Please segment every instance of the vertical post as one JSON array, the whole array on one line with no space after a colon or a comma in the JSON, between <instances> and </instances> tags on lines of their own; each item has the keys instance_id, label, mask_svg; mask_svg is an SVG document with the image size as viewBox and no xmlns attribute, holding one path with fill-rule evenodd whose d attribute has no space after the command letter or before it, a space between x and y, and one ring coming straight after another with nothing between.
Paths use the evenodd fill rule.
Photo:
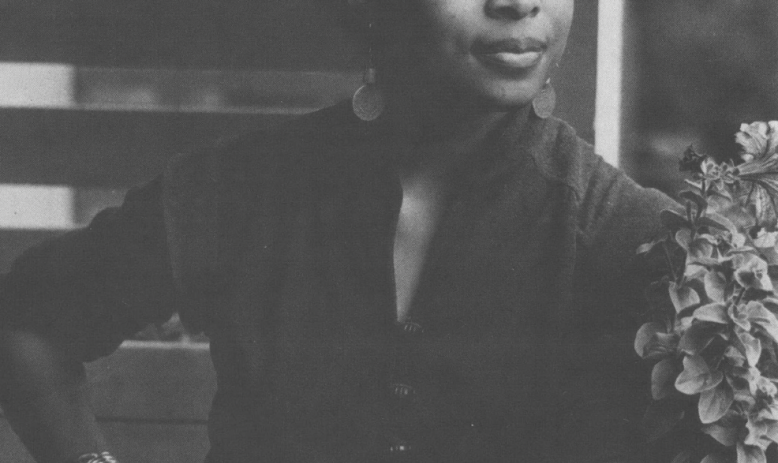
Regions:
<instances>
[{"instance_id":1,"label":"vertical post","mask_svg":"<svg viewBox=\"0 0 778 463\"><path fill-rule=\"evenodd\" d=\"M625 0L600 0L598 10L597 80L596 91L595 118L595 149L607 161L615 166L619 166L622 141L623 107L622 101L624 84L623 80L625 29Z\"/></svg>"}]
</instances>

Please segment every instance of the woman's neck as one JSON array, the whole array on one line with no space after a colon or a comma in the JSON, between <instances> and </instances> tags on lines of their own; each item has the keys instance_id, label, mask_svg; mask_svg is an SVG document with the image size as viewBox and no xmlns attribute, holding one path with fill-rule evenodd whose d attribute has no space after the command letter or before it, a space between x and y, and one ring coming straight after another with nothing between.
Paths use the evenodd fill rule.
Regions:
<instances>
[{"instance_id":1,"label":"woman's neck","mask_svg":"<svg viewBox=\"0 0 778 463\"><path fill-rule=\"evenodd\" d=\"M399 145L404 147L398 159L402 170L415 170L419 168L435 166L435 170L449 170L475 151L509 116L512 123L525 124L530 108L520 108L513 110L492 110L480 108L475 103L468 103L463 100L448 103L401 96L397 98L390 98L386 113L383 117L385 126Z\"/></svg>"}]
</instances>

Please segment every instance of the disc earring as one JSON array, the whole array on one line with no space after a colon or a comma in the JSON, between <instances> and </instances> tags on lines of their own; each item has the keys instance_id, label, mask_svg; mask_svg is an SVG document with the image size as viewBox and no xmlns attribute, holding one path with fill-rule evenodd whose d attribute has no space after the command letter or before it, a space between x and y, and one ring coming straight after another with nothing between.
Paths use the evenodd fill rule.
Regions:
<instances>
[{"instance_id":1,"label":"disc earring","mask_svg":"<svg viewBox=\"0 0 778 463\"><path fill-rule=\"evenodd\" d=\"M383 112L385 104L383 95L376 82L376 70L373 68L368 68L363 79L363 85L358 88L352 97L352 109L355 115L360 119L367 122L373 121L379 117Z\"/></svg>"},{"instance_id":2,"label":"disc earring","mask_svg":"<svg viewBox=\"0 0 778 463\"><path fill-rule=\"evenodd\" d=\"M532 107L536 116L541 119L545 119L551 116L555 108L556 102L556 93L549 79L545 84L538 95L532 100Z\"/></svg>"},{"instance_id":3,"label":"disc earring","mask_svg":"<svg viewBox=\"0 0 778 463\"><path fill-rule=\"evenodd\" d=\"M372 49L372 45L368 52L368 63L363 76L363 85L358 88L352 97L352 109L354 113L360 120L368 122L376 120L383 113L385 106L384 96L377 84L377 72L373 62ZM368 26L372 30L372 21Z\"/></svg>"}]
</instances>

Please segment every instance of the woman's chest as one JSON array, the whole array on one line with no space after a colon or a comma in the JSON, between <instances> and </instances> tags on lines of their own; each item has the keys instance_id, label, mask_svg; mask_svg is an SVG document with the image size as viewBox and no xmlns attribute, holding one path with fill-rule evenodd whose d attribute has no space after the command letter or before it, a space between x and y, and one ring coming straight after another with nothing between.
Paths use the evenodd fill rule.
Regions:
<instances>
[{"instance_id":1,"label":"woman's chest","mask_svg":"<svg viewBox=\"0 0 778 463\"><path fill-rule=\"evenodd\" d=\"M401 208L397 185L381 194L376 182L366 177L363 188L350 188L341 195L304 195L284 205L282 214L257 214L252 220L259 233L238 264L233 285L220 299L208 333L223 406L287 426L305 438L336 441L344 436L397 437L414 444L414 439L437 442L454 453L464 439L497 439L505 423L512 423L518 436L533 436L532 423L541 422L547 410L537 404L554 403L557 371L567 371L558 348L565 329L553 323L574 297L572 275L577 264L574 210L568 190L543 183L525 184L507 178L458 191L440 212L405 320L397 321L395 273L396 230Z\"/></svg>"},{"instance_id":2,"label":"woman's chest","mask_svg":"<svg viewBox=\"0 0 778 463\"><path fill-rule=\"evenodd\" d=\"M571 275L575 266L575 229L567 191L540 184L530 189L506 181L474 194L466 191L443 204L421 195L414 214L404 217L397 199L359 194L346 208L338 197L304 202L277 220L274 233L260 233L256 236L276 236L272 242L253 243L240 263L235 284L214 323L224 334L235 332L250 346L280 345L276 352L301 353L327 345L334 350L356 346L383 345L397 321L397 307L403 309L400 321L422 324L425 332L456 343L458 339L494 339L495 334L508 337L545 326L549 306L564 304L572 291ZM431 228L425 216L434 215Z\"/></svg>"},{"instance_id":3,"label":"woman's chest","mask_svg":"<svg viewBox=\"0 0 778 463\"><path fill-rule=\"evenodd\" d=\"M265 397L258 407L276 410L267 413L306 418L293 424L300 429L334 415L367 429L386 424L410 436L423 429L434 429L446 439L482 426L534 413L539 384L554 384L543 372L557 339L549 314L566 304L573 289L567 276L575 265L574 246L564 242L576 239L567 219L567 198L561 189L541 189L531 201L518 201L503 187L484 193L497 195L491 198L468 195L450 202L438 219L408 315L401 323L396 318L394 248L399 206L361 198L358 204L339 212L324 202L314 207L311 203L283 219L287 226L269 248L258 242L243 259L234 288L221 299L219 318L211 324L211 348L221 387L233 396ZM345 421L340 419L317 427L337 429ZM395 210L392 215L376 209L382 207Z\"/></svg>"}]
</instances>

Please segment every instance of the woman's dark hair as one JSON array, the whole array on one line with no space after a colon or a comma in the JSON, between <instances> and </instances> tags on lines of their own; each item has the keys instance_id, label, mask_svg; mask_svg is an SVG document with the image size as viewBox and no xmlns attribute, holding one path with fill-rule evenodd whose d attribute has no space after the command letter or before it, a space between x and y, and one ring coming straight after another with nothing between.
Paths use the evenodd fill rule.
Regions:
<instances>
[{"instance_id":1,"label":"woman's dark hair","mask_svg":"<svg viewBox=\"0 0 778 463\"><path fill-rule=\"evenodd\" d=\"M390 49L407 39L407 34L415 35L423 30L423 25L416 20L424 16L417 10L419 6L417 2L409 0L363 0L355 2L348 0L314 0L337 15L338 21L350 39L363 49L366 57L369 48L374 64L382 68L385 58L391 54Z\"/></svg>"},{"instance_id":2,"label":"woman's dark hair","mask_svg":"<svg viewBox=\"0 0 778 463\"><path fill-rule=\"evenodd\" d=\"M376 48L381 48L384 41L390 38L392 24L402 17L405 22L414 16L411 12L413 4L405 0L362 0L354 2L347 0L315 0L334 11L340 19L341 24L351 38L356 40L360 43L370 43ZM373 31L368 27L373 23Z\"/></svg>"},{"instance_id":3,"label":"woman's dark hair","mask_svg":"<svg viewBox=\"0 0 778 463\"><path fill-rule=\"evenodd\" d=\"M352 39L362 42L368 39L369 12L368 8L367 1L354 3L348 0L316 0L316 2L323 5L324 7L334 11L342 28L347 32Z\"/></svg>"}]
</instances>

